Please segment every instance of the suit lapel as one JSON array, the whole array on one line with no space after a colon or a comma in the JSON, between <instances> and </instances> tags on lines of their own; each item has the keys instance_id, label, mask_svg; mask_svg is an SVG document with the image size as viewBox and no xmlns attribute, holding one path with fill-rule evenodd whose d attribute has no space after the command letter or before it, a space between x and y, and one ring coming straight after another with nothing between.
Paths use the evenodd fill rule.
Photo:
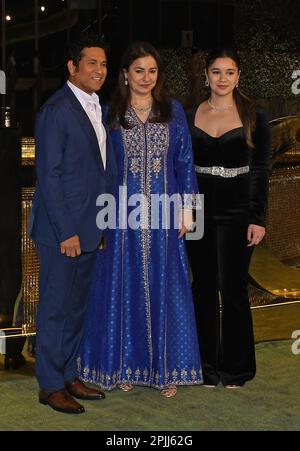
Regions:
<instances>
[{"instance_id":1,"label":"suit lapel","mask_svg":"<svg viewBox=\"0 0 300 451\"><path fill-rule=\"evenodd\" d=\"M70 88L65 84L65 92L69 100L71 105L72 111L79 123L81 128L86 134L91 146L91 150L92 150L95 156L98 163L104 172L104 168L101 156L97 137L94 129L87 115L79 101L74 94Z\"/></svg>"}]
</instances>

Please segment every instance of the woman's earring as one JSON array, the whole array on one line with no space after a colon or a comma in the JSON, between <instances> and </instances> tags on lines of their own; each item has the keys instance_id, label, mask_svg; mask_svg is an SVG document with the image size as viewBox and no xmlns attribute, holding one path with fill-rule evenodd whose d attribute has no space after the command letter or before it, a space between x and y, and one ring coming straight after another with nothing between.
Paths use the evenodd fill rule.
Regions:
<instances>
[{"instance_id":1,"label":"woman's earring","mask_svg":"<svg viewBox=\"0 0 300 451\"><path fill-rule=\"evenodd\" d=\"M236 88L240 87L239 86L239 81L236 85Z\"/></svg>"},{"instance_id":2,"label":"woman's earring","mask_svg":"<svg viewBox=\"0 0 300 451\"><path fill-rule=\"evenodd\" d=\"M211 86L210 85L208 80L206 78L205 85L207 87Z\"/></svg>"},{"instance_id":3,"label":"woman's earring","mask_svg":"<svg viewBox=\"0 0 300 451\"><path fill-rule=\"evenodd\" d=\"M127 87L128 85L128 79L126 77L124 82Z\"/></svg>"}]
</instances>

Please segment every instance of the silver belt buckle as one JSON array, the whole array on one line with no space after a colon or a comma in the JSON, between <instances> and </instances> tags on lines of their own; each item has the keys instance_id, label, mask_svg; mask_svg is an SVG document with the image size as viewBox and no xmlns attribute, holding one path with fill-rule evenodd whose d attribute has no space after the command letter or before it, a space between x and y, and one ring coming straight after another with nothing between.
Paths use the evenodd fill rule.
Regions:
<instances>
[{"instance_id":1,"label":"silver belt buckle","mask_svg":"<svg viewBox=\"0 0 300 451\"><path fill-rule=\"evenodd\" d=\"M213 166L212 169L212 175L217 176L222 176L220 177L224 176L224 167L219 167Z\"/></svg>"}]
</instances>

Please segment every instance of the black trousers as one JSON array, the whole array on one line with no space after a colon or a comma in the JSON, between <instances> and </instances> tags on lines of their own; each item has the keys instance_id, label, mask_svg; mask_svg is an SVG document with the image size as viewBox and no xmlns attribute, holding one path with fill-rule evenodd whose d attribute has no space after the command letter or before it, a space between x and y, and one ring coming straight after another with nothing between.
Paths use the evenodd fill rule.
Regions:
<instances>
[{"instance_id":1,"label":"black trousers","mask_svg":"<svg viewBox=\"0 0 300 451\"><path fill-rule=\"evenodd\" d=\"M188 241L187 245L193 277L193 288L198 334L203 367L204 384L216 385L220 382L225 385L235 384L242 385L255 376L256 368L252 320L248 296L248 271L252 252L252 248L247 248L247 232L248 224L225 224L217 220L206 221L204 236L200 241Z\"/></svg>"}]
</instances>

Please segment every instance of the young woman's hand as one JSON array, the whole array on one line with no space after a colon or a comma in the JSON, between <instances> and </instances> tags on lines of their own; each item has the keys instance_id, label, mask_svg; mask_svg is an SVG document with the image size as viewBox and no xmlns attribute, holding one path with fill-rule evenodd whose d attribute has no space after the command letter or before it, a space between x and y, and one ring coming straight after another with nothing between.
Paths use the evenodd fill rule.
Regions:
<instances>
[{"instance_id":1,"label":"young woman's hand","mask_svg":"<svg viewBox=\"0 0 300 451\"><path fill-rule=\"evenodd\" d=\"M248 247L253 247L251 246L257 245L261 242L265 235L266 231L265 227L253 224L250 224L248 228L247 241L248 239Z\"/></svg>"}]
</instances>

